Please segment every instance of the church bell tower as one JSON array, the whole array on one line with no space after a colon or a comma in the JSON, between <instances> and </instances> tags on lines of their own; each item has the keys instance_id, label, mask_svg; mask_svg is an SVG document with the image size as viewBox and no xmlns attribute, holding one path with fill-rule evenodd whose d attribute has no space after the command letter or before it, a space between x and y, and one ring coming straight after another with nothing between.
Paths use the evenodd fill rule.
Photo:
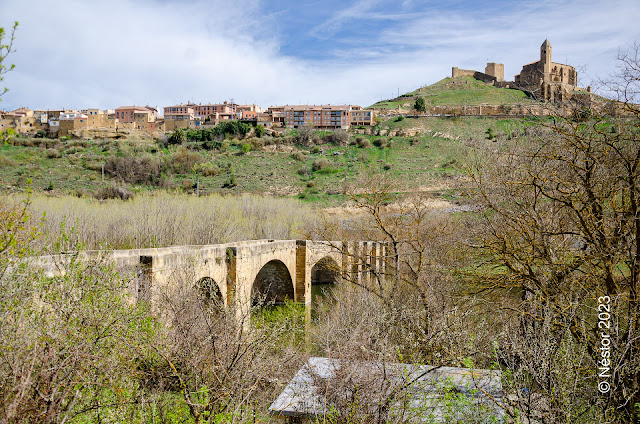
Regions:
<instances>
[{"instance_id":1,"label":"church bell tower","mask_svg":"<svg viewBox=\"0 0 640 424\"><path fill-rule=\"evenodd\" d=\"M551 71L552 57L552 48L550 42L546 38L544 42L541 46L540 51L540 63L542 64L542 68L543 73L548 75Z\"/></svg>"}]
</instances>

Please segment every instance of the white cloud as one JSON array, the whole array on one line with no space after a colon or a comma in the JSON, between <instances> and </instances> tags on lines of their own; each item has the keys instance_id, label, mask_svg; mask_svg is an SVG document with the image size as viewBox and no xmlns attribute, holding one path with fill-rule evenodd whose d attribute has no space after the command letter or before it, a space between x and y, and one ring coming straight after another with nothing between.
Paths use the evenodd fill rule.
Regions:
<instances>
[{"instance_id":1,"label":"white cloud","mask_svg":"<svg viewBox=\"0 0 640 424\"><path fill-rule=\"evenodd\" d=\"M364 19L371 18L371 14L370 11L376 7L380 2L382 0L358 0L350 6L339 10L328 19L312 28L309 34L315 37L328 39L339 29L353 19Z\"/></svg>"},{"instance_id":2,"label":"white cloud","mask_svg":"<svg viewBox=\"0 0 640 424\"><path fill-rule=\"evenodd\" d=\"M0 108L114 107L126 104L149 104L161 107L189 100L197 102L216 102L231 99L243 103L257 103L263 106L290 103L351 103L367 105L400 91L405 92L449 76L451 65L482 70L487 60L505 63L506 78L513 78L523 64L537 59L540 45L547 36L553 45L554 60L578 66L585 65L591 75L602 75L612 68L616 50L640 36L635 20L640 9L636 2L623 0L604 8L597 2L573 1L562 5L547 3L526 3L504 8L491 8L487 13L419 8L416 1L403 3L402 10L388 13L380 2L368 2L341 9L328 19L300 31L327 38L336 29L346 30L353 19L374 19L381 24L367 38L366 48L354 43L332 52L326 60L307 60L281 55L278 39L289 35L276 33L277 22L288 15L269 10L269 3L214 1L162 2L150 0L97 2L35 0L0 4L0 16L10 20L0 24L6 27L14 20L21 21L16 43L17 51L7 60L17 66L2 82L12 90L1 99Z\"/></svg>"}]
</instances>

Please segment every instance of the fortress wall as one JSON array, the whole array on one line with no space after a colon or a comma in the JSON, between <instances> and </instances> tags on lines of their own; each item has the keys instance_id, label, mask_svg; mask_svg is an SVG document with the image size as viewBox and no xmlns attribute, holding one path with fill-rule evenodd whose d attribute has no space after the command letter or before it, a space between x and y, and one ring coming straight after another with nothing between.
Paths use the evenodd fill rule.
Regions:
<instances>
[{"instance_id":1,"label":"fortress wall","mask_svg":"<svg viewBox=\"0 0 640 424\"><path fill-rule=\"evenodd\" d=\"M473 73L473 77L478 80L482 81L486 83L495 83L497 77L483 73L477 71Z\"/></svg>"},{"instance_id":2,"label":"fortress wall","mask_svg":"<svg viewBox=\"0 0 640 424\"><path fill-rule=\"evenodd\" d=\"M474 77L474 74L478 71L472 70L461 69L457 67L452 67L452 78L455 78L459 76L469 76Z\"/></svg>"},{"instance_id":3,"label":"fortress wall","mask_svg":"<svg viewBox=\"0 0 640 424\"><path fill-rule=\"evenodd\" d=\"M513 105L473 105L451 106L432 106L427 108L427 115L438 115L442 116L446 115L465 116L512 116L537 115L541 115L545 114L544 105L526 105L517 104Z\"/></svg>"}]
</instances>

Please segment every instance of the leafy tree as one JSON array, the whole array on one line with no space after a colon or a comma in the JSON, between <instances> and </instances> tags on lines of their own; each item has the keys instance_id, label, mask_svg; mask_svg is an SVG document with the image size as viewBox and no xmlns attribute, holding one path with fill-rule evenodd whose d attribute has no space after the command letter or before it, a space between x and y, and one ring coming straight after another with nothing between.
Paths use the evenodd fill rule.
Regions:
<instances>
[{"instance_id":1,"label":"leafy tree","mask_svg":"<svg viewBox=\"0 0 640 424\"><path fill-rule=\"evenodd\" d=\"M257 137L260 138L264 135L265 131L265 130L264 126L260 125L256 125L255 128L255 132Z\"/></svg>"},{"instance_id":2,"label":"leafy tree","mask_svg":"<svg viewBox=\"0 0 640 424\"><path fill-rule=\"evenodd\" d=\"M4 28L0 27L0 82L4 81L4 75L15 68L15 64L5 65L4 62L8 55L13 52L13 45L15 38L15 32L18 27L18 22L16 21L8 35ZM4 144L8 143L9 141L16 132L10 128L4 131L0 131L0 141ZM0 93L0 97L7 92L8 88L4 87Z\"/></svg>"},{"instance_id":3,"label":"leafy tree","mask_svg":"<svg viewBox=\"0 0 640 424\"><path fill-rule=\"evenodd\" d=\"M216 135L224 137L225 133L234 136L238 136L243 137L247 135L251 129L251 125L246 123L235 120L231 121L227 121L219 123L215 128Z\"/></svg>"},{"instance_id":4,"label":"leafy tree","mask_svg":"<svg viewBox=\"0 0 640 424\"><path fill-rule=\"evenodd\" d=\"M424 98L422 97L418 97L415 101L414 105L414 109L415 109L419 112L425 113L426 111L426 103Z\"/></svg>"},{"instance_id":5,"label":"leafy tree","mask_svg":"<svg viewBox=\"0 0 640 424\"><path fill-rule=\"evenodd\" d=\"M181 129L176 129L171 135L168 140L169 145L170 144L182 144L187 140L187 136L185 130Z\"/></svg>"},{"instance_id":6,"label":"leafy tree","mask_svg":"<svg viewBox=\"0 0 640 424\"><path fill-rule=\"evenodd\" d=\"M13 44L15 40L15 32L18 27L18 22L15 22L9 34L8 35L4 28L0 27L0 83L4 78L4 74L14 69L16 65L5 65L4 62L8 55L13 52ZM8 91L8 88L5 87L0 95L0 96Z\"/></svg>"}]
</instances>

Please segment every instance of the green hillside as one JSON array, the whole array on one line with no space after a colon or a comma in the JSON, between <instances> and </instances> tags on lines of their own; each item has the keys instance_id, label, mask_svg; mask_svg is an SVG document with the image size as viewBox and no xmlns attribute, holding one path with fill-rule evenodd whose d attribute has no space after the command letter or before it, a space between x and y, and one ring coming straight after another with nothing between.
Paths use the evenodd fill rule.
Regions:
<instances>
[{"instance_id":1,"label":"green hillside","mask_svg":"<svg viewBox=\"0 0 640 424\"><path fill-rule=\"evenodd\" d=\"M427 191L447 197L457 182L452 178L459 172L459 160L465 147L461 141L472 139L486 140L486 131L491 126L497 134L523 133L523 122L517 119L497 120L483 117L449 118L425 117L423 118L391 119L380 123L376 130L380 135L352 134L340 143L332 142L323 132L313 132L306 141L301 141L301 131L289 130L277 137L229 139L218 148L208 149L196 142L165 146L154 140L61 140L14 138L12 145L0 146L0 192L20 192L26 189L29 180L34 192L44 192L53 195L72 194L82 196L96 196L113 186L123 187L133 193L161 191L175 191L195 194L198 182L200 195L209 193L231 194L250 193L294 197L324 205L338 205L345 201L344 186L365 175L382 172L397 182L398 191Z\"/></svg>"},{"instance_id":2,"label":"green hillside","mask_svg":"<svg viewBox=\"0 0 640 424\"><path fill-rule=\"evenodd\" d=\"M369 107L380 109L395 109L399 106L410 108L418 97L423 97L427 106L450 106L486 104L495 105L505 105L532 102L523 91L514 89L498 88L467 76L454 78L445 78L433 84L402 95L394 99L376 103Z\"/></svg>"}]
</instances>

